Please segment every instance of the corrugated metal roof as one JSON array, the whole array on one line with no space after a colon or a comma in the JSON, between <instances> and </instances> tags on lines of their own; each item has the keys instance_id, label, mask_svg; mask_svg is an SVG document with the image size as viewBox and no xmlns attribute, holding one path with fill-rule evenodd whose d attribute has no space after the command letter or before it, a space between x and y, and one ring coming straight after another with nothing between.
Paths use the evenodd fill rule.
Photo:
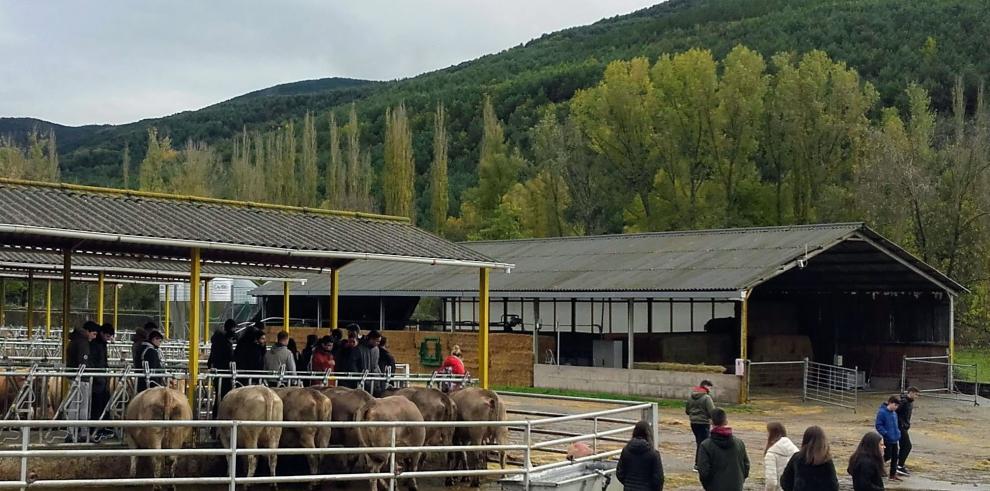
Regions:
<instances>
[{"instance_id":1,"label":"corrugated metal roof","mask_svg":"<svg viewBox=\"0 0 990 491\"><path fill-rule=\"evenodd\" d=\"M203 260L295 266L338 266L355 259L367 259L506 268L512 265L497 263L479 252L443 239L413 226L403 219L364 214L235 202L209 199L172 197L165 195L69 185L40 183L0 179L0 244L56 248L76 248L81 241L87 251L126 254L142 253L155 256L186 258L191 247L201 248Z\"/></svg>"},{"instance_id":2,"label":"corrugated metal roof","mask_svg":"<svg viewBox=\"0 0 990 491\"><path fill-rule=\"evenodd\" d=\"M609 292L642 292L642 297L711 297L739 299L741 291L749 289L791 267L806 254L814 255L858 234L864 234L888 247L892 253L953 290L962 291L963 287L879 236L860 223L835 224L578 237L462 243L478 252L516 265L511 274L491 276L491 291L500 296L548 297L553 296L602 296ZM476 272L441 268L425 268L414 265L393 266L371 261L359 261L341 270L341 293L349 295L474 295L479 286ZM312 279L293 293L318 295L327 293L329 286L327 274ZM256 289L257 294L281 295L281 289L274 285Z\"/></svg>"}]
</instances>

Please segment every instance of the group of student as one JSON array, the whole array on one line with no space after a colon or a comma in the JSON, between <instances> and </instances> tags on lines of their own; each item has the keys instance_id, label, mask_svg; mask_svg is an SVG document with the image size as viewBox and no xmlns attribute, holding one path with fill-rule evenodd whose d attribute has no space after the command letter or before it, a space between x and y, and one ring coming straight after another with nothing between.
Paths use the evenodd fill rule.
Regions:
<instances>
[{"instance_id":1,"label":"group of student","mask_svg":"<svg viewBox=\"0 0 990 491\"><path fill-rule=\"evenodd\" d=\"M685 407L696 442L695 470L705 491L741 491L750 472L750 462L743 442L733 435L725 410L716 407L711 397L712 383L706 380L693 389ZM920 391L911 386L903 395L890 397L878 410L874 431L867 432L850 458L846 471L852 478L854 491L882 491L885 487L885 477L892 481L901 481L899 475L911 475L905 464L912 447L909 435L914 402ZM778 422L767 423L768 438L764 451L765 491L838 491L839 485L828 439L820 426L811 426L804 431L800 447L788 438L785 426ZM616 476L627 491L663 490L664 475L661 457L652 439L649 424L642 420L634 428L632 438L620 455ZM889 462L890 472L886 471L885 462Z\"/></svg>"}]
</instances>

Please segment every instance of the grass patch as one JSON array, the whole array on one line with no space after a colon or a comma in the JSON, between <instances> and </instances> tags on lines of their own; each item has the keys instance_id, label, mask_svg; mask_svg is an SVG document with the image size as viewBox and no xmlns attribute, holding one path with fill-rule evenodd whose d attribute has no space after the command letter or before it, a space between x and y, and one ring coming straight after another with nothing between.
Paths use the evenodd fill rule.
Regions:
<instances>
[{"instance_id":1,"label":"grass patch","mask_svg":"<svg viewBox=\"0 0 990 491\"><path fill-rule=\"evenodd\" d=\"M990 383L990 348L960 348L956 350L956 357L955 362L959 364L977 365L979 374L980 383ZM957 377L962 380L967 381L975 381L976 375L973 369L964 369L960 368Z\"/></svg>"},{"instance_id":2,"label":"grass patch","mask_svg":"<svg viewBox=\"0 0 990 491\"><path fill-rule=\"evenodd\" d=\"M619 400L639 402L650 402L655 403L661 408L675 408L683 410L685 402L684 400L664 399L654 398L636 395L558 389L515 386L496 386L493 390L500 391L517 392L530 394L578 397L608 400ZM724 404L718 404L730 412L754 412L755 410L751 405Z\"/></svg>"}]
</instances>

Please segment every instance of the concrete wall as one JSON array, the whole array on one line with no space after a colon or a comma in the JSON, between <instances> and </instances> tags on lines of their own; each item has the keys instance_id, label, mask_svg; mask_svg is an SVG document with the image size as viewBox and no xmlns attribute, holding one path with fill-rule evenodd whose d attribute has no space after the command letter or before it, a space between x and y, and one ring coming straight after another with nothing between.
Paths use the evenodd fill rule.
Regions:
<instances>
[{"instance_id":1,"label":"concrete wall","mask_svg":"<svg viewBox=\"0 0 990 491\"><path fill-rule=\"evenodd\" d=\"M634 395L671 399L685 399L689 397L692 388L698 385L702 379L708 379L714 383L713 397L720 402L739 403L739 398L741 378L734 375L651 370L621 369L569 366L540 365L534 367L534 387Z\"/></svg>"}]
</instances>

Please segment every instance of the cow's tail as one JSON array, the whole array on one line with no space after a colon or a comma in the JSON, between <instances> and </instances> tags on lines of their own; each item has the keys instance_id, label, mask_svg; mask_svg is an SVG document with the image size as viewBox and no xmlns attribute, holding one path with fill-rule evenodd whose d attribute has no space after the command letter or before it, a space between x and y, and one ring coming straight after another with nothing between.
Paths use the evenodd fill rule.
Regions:
<instances>
[{"instance_id":1,"label":"cow's tail","mask_svg":"<svg viewBox=\"0 0 990 491\"><path fill-rule=\"evenodd\" d=\"M163 411L163 417L162 419L166 421L170 420L171 414L173 407L171 395L170 391L166 389L161 390L163 399L162 403Z\"/></svg>"}]
</instances>

